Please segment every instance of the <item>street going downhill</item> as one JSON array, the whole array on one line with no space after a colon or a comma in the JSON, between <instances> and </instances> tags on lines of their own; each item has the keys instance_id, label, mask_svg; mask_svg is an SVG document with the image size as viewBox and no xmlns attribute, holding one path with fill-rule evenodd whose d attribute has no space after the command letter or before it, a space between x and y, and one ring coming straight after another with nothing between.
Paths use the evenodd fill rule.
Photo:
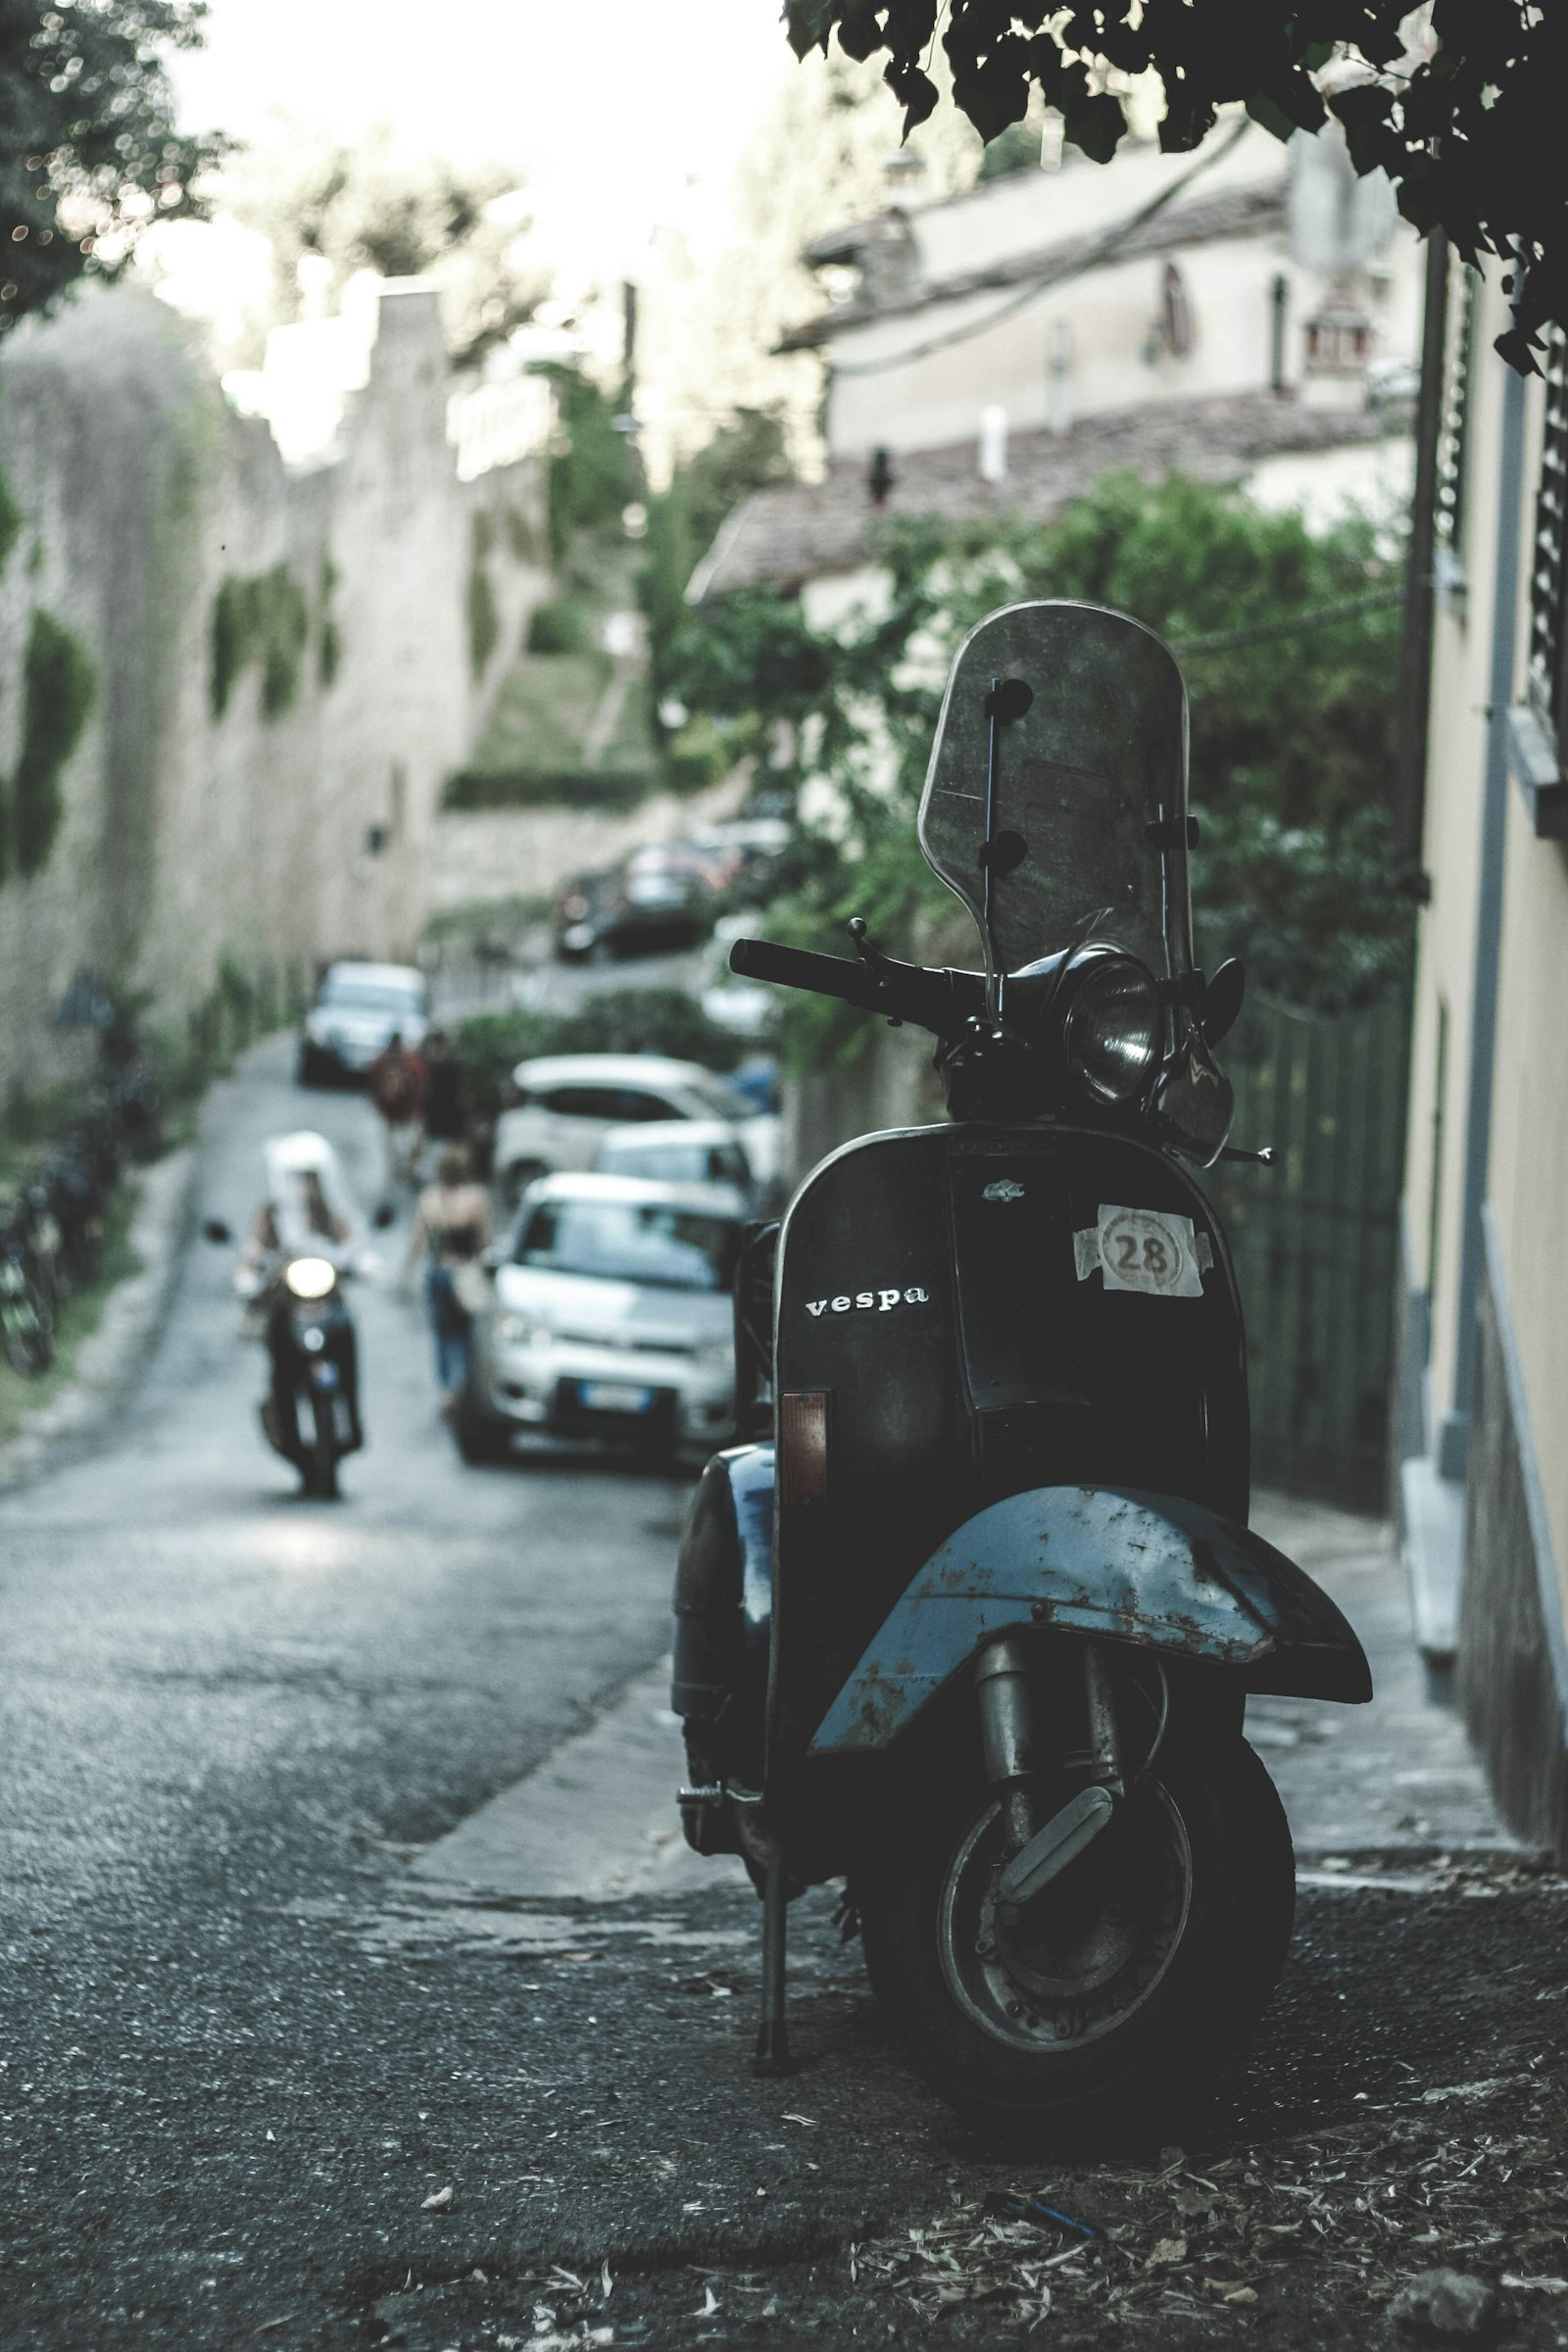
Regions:
<instances>
[{"instance_id":1,"label":"street going downhill","mask_svg":"<svg viewBox=\"0 0 1568 2352\"><path fill-rule=\"evenodd\" d=\"M1383 1700L1348 1718L1318 1701L1256 1701L1248 1724L1287 1795L1302 1870L1296 1947L1261 2051L1190 2151L1130 2147L1100 2163L1010 2155L950 2120L882 2039L858 1954L832 1925L833 1892L806 1897L792 1926L795 2077L753 2080L756 1899L735 1866L684 1861L668 1821L680 1763L661 1668L682 1485L557 1447L504 1469L465 1470L437 1415L426 1333L415 1302L370 1280L357 1296L368 1446L344 1466L342 1502L308 1501L255 1429L260 1351L236 1340L227 1255L193 1239L166 1329L122 1416L96 1444L0 1501L4 1718L4 2340L8 2352L282 2347L779 2342L809 2327L830 2342L924 2342L939 2305L956 2341L997 2341L1054 2294L1058 2341L1157 2343L1203 2344L1243 2323L1201 2280L1267 2298L1278 2343L1329 2346L1404 2270L1480 2240L1523 2278L1549 2267L1528 2244L1563 2221L1550 2147L1561 2119L1560 1897L1498 1839L1451 1717L1422 1706L1396 1577L1371 1524L1306 1508L1263 1524L1337 1593L1370 1645ZM315 1123L371 1200L379 1139L362 1099L295 1093L281 1042L259 1048L209 1104L198 1209L239 1223L264 1135ZM1021 2187L1115 2235L1107 2247L982 2214L984 2197ZM1518 2289L1516 2342L1553 2342L1552 2297ZM1310 2194L1341 2232L1319 2257L1294 2235Z\"/></svg>"}]
</instances>

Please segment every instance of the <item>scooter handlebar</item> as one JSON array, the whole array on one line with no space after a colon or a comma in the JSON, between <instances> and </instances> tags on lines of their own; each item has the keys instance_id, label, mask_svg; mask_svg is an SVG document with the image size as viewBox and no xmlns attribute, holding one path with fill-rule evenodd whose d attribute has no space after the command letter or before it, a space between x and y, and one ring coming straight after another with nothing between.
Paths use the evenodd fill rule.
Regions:
<instances>
[{"instance_id":1,"label":"scooter handlebar","mask_svg":"<svg viewBox=\"0 0 1568 2352\"><path fill-rule=\"evenodd\" d=\"M880 1012L892 1019L912 1022L941 1037L956 1033L983 1004L983 982L978 974L930 969L878 956L872 959L842 958L761 940L741 939L731 947L730 969L740 976L790 986Z\"/></svg>"},{"instance_id":2,"label":"scooter handlebar","mask_svg":"<svg viewBox=\"0 0 1568 2352\"><path fill-rule=\"evenodd\" d=\"M762 940L741 939L734 942L729 956L730 969L739 976L786 985L867 1007L874 1002L874 983L865 963L856 959L838 957Z\"/></svg>"}]
</instances>

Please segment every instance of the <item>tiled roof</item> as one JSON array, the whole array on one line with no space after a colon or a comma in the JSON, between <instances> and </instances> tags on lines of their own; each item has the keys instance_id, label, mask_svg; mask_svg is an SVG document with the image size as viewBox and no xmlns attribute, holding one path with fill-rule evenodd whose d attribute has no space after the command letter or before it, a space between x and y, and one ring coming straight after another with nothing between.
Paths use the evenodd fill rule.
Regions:
<instances>
[{"instance_id":1,"label":"tiled roof","mask_svg":"<svg viewBox=\"0 0 1568 2352\"><path fill-rule=\"evenodd\" d=\"M777 348L781 353L815 347L857 325L913 313L990 289L1004 289L1056 275L1103 256L1104 266L1224 238L1267 234L1284 226L1287 182L1281 174L1270 180L1169 206L1128 230L1114 224L1005 258L981 268L915 284L896 297L841 304L784 334Z\"/></svg>"},{"instance_id":2,"label":"tiled roof","mask_svg":"<svg viewBox=\"0 0 1568 2352\"><path fill-rule=\"evenodd\" d=\"M979 476L976 439L937 449L891 453L895 486L880 509L867 496L865 458L838 460L821 482L788 484L756 493L733 511L690 582L688 601L701 604L743 588L765 585L793 593L808 578L852 569L874 559L876 530L888 517L931 514L957 522L982 517L1047 519L1110 469L1131 470L1150 482L1177 472L1209 482L1238 479L1264 456L1370 443L1407 426L1406 407L1357 412L1313 409L1292 398L1253 392L1189 403L1167 403L1085 419L1064 436L1039 429L1010 436L1007 475L995 484Z\"/></svg>"}]
</instances>

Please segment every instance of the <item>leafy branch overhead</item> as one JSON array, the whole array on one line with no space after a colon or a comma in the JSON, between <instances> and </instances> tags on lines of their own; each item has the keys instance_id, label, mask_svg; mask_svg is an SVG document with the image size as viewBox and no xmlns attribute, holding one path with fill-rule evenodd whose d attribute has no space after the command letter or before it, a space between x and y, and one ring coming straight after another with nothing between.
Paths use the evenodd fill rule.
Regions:
<instances>
[{"instance_id":1,"label":"leafy branch overhead","mask_svg":"<svg viewBox=\"0 0 1568 2352\"><path fill-rule=\"evenodd\" d=\"M1546 324L1568 325L1568 177L1555 166L1561 95L1568 70L1568 11L1548 0L1434 0L1426 30L1405 0L1098 0L1073 8L1037 0L786 0L786 27L797 55L837 42L854 59L886 54L885 78L906 109L906 131L927 119L940 101L929 68L938 30L952 71L953 101L987 142L1023 118L1035 87L1064 119L1065 136L1095 162L1108 162L1129 126L1123 93L1137 76L1157 74L1166 98L1159 144L1168 153L1193 150L1214 124L1218 107L1238 103L1280 139L1338 120L1357 172L1387 172L1401 213L1422 234L1440 227L1469 263L1487 254L1525 262L1515 286L1517 324L1497 345L1514 367L1529 369Z\"/></svg>"},{"instance_id":2,"label":"leafy branch overhead","mask_svg":"<svg viewBox=\"0 0 1568 2352\"><path fill-rule=\"evenodd\" d=\"M223 150L223 142L177 133L164 52L197 45L205 10L200 0L57 0L43 10L13 4L0 13L0 216L5 224L0 272L0 331L50 305L85 270L112 276L123 266L148 222L201 211L192 182Z\"/></svg>"}]
</instances>

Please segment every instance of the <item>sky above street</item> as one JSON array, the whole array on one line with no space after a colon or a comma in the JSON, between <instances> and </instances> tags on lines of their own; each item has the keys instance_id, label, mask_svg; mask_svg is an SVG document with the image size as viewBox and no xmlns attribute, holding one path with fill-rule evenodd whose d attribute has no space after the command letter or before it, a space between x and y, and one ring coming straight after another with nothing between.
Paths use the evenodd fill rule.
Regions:
<instances>
[{"instance_id":1,"label":"sky above street","mask_svg":"<svg viewBox=\"0 0 1568 2352\"><path fill-rule=\"evenodd\" d=\"M390 0L211 0L205 49L172 64L184 122L190 127L220 127L252 143L276 138L284 122L321 126L351 142L383 123L407 146L468 162L496 160L515 167L533 193L533 215L565 265L613 272L630 266L658 224L678 222L699 244L722 238L734 170L761 106L793 64L774 0L598 0L590 7L563 8L558 0L446 0L440 9Z\"/></svg>"}]
</instances>

